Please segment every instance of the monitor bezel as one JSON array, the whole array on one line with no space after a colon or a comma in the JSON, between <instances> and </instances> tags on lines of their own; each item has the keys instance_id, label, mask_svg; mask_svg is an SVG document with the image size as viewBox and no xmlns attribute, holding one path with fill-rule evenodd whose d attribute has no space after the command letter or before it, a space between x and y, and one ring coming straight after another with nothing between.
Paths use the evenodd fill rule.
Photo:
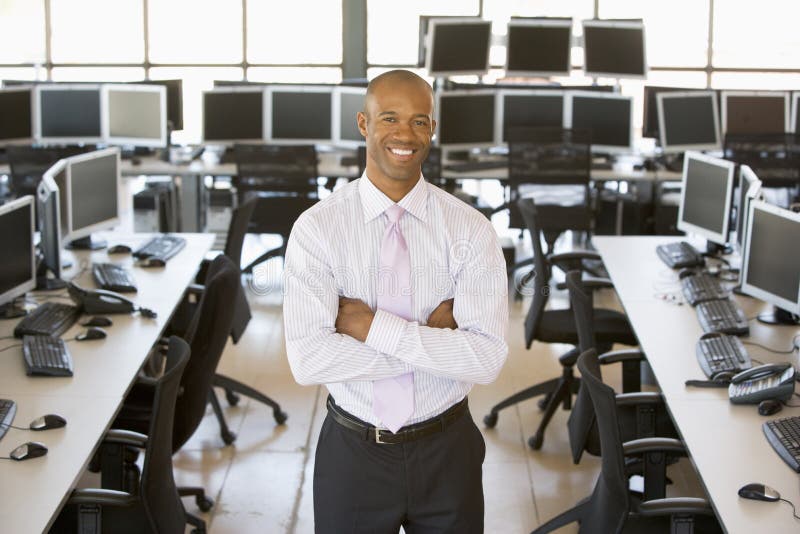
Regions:
<instances>
[{"instance_id":1,"label":"monitor bezel","mask_svg":"<svg viewBox=\"0 0 800 534\"><path fill-rule=\"evenodd\" d=\"M54 248L56 252L56 257L52 259L53 265L48 264L48 254L44 244L45 236L45 231L44 224L40 224L40 245L42 252L44 262L53 273L55 278L61 278L62 269L60 256L62 247L61 208L61 192L55 180L55 176L66 168L66 161L62 158L52 166L43 174L42 179L37 189L37 196L38 208L40 211L40 218L44 218L43 209L43 205L47 196L53 195L55 206L55 238Z\"/></svg>"},{"instance_id":2,"label":"monitor bezel","mask_svg":"<svg viewBox=\"0 0 800 534\"><path fill-rule=\"evenodd\" d=\"M797 133L798 124L797 123L797 116L800 111L800 95L800 91L794 91L791 93L790 126L790 132Z\"/></svg>"},{"instance_id":3,"label":"monitor bezel","mask_svg":"<svg viewBox=\"0 0 800 534\"><path fill-rule=\"evenodd\" d=\"M26 206L29 211L30 219L29 221L31 250L30 251L30 277L24 282L0 294L0 306L8 303L30 291L34 290L37 284L36 267L36 248L34 240L35 228L35 210L34 197L31 195L26 195L22 197L0 205L0 217L17 209L22 209Z\"/></svg>"},{"instance_id":4,"label":"monitor bezel","mask_svg":"<svg viewBox=\"0 0 800 534\"><path fill-rule=\"evenodd\" d=\"M774 132L777 133L789 132L791 107L790 96L789 91L751 91L725 90L720 92L721 104L722 107L720 127L723 136L727 134L728 104L728 98L740 96L751 97L763 97L767 98L784 97L784 132Z\"/></svg>"},{"instance_id":5,"label":"monitor bezel","mask_svg":"<svg viewBox=\"0 0 800 534\"><path fill-rule=\"evenodd\" d=\"M497 98L495 101L495 111L496 117L495 122L497 131L496 138L499 146L508 146L508 142L503 139L503 123L505 108L505 96L541 96L551 98L562 98L562 128L567 128L568 106L567 91L549 90L536 90L514 89L502 89L497 92Z\"/></svg>"},{"instance_id":6,"label":"monitor bezel","mask_svg":"<svg viewBox=\"0 0 800 534\"><path fill-rule=\"evenodd\" d=\"M598 98L605 99L626 100L629 105L629 137L627 146L607 145L596 144L592 141L591 148L591 153L628 154L633 151L634 141L633 115L634 111L634 101L632 96L624 95L617 93L608 93L593 91L569 91L564 95L569 102L566 108L565 120L566 128L573 128L573 103L575 97L582 98Z\"/></svg>"},{"instance_id":7,"label":"monitor bezel","mask_svg":"<svg viewBox=\"0 0 800 534\"><path fill-rule=\"evenodd\" d=\"M437 91L435 97L435 118L437 125L437 132L435 145L440 147L444 150L463 150L487 148L491 148L500 145L502 122L502 116L498 114L498 105L499 91L492 89L479 89L473 90ZM461 96L486 96L490 95L494 98L493 111L493 139L491 142L477 143L443 143L440 136L442 127L441 115L442 107L442 98L456 97Z\"/></svg>"},{"instance_id":8,"label":"monitor bezel","mask_svg":"<svg viewBox=\"0 0 800 534\"><path fill-rule=\"evenodd\" d=\"M239 143L262 143L266 141L264 133L266 126L267 115L265 95L265 86L222 86L211 89L202 91L201 96L201 143L209 145L230 147ZM211 139L206 137L205 120L205 99L207 94L239 94L242 93L260 93L262 96L262 127L261 138Z\"/></svg>"},{"instance_id":9,"label":"monitor bezel","mask_svg":"<svg viewBox=\"0 0 800 534\"><path fill-rule=\"evenodd\" d=\"M794 212L768 203L760 200L753 200L750 204L750 208L748 216L748 224L745 241L745 253L742 259L741 278L741 291L746 294L764 301L789 312L795 314L800 314L800 286L798 289L798 298L794 301L790 301L769 292L747 282L747 277L750 261L750 257L752 230L755 210L762 210L771 214L788 219L799 225L800 225L800 213Z\"/></svg>"},{"instance_id":10,"label":"monitor bezel","mask_svg":"<svg viewBox=\"0 0 800 534\"><path fill-rule=\"evenodd\" d=\"M103 124L106 122L102 96L102 88L103 84L95 84L91 83L83 84L39 84L34 87L35 99L33 110L34 110L34 136L37 141L46 144L73 144L78 143L95 144L104 143L105 139L103 135ZM70 136L58 137L44 136L42 133L42 118L41 93L48 91L72 91L75 90L90 90L98 92L98 97L100 128L100 136Z\"/></svg>"},{"instance_id":11,"label":"monitor bezel","mask_svg":"<svg viewBox=\"0 0 800 534\"><path fill-rule=\"evenodd\" d=\"M334 107L335 103L333 86L329 85L304 85L300 84L294 85L283 85L267 86L264 92L264 110L265 114L263 135L266 142L279 145L307 145L311 144L320 145L325 145L332 144L337 124L333 123ZM274 138L272 130L272 103L273 95L277 93L325 93L329 95L331 110L330 123L331 137L327 138L311 138L303 139L281 138Z\"/></svg>"},{"instance_id":12,"label":"monitor bezel","mask_svg":"<svg viewBox=\"0 0 800 534\"><path fill-rule=\"evenodd\" d=\"M746 209L742 209L742 205L737 205L736 245L742 255L745 253L745 243L744 234L746 231L746 224L740 224L739 219L743 217L747 221L749 217L749 207L753 200L760 200L762 197L761 192L762 182L751 168L747 165L740 165L739 170L739 187L747 186L746 192L738 197L738 199L744 199Z\"/></svg>"},{"instance_id":13,"label":"monitor bezel","mask_svg":"<svg viewBox=\"0 0 800 534\"><path fill-rule=\"evenodd\" d=\"M664 153L673 153L684 152L688 150L722 150L722 144L720 126L720 121L716 95L715 91L692 91L690 92L660 92L656 94L657 104L657 112L659 124L659 142ZM711 98L716 141L712 143L688 144L668 144L666 141L666 128L664 119L663 100L677 98L702 98Z\"/></svg>"},{"instance_id":14,"label":"monitor bezel","mask_svg":"<svg viewBox=\"0 0 800 534\"><path fill-rule=\"evenodd\" d=\"M157 148L163 148L167 146L167 125L166 86L138 84L103 84L101 91L101 105L105 111L102 116L101 132L104 139L110 144L128 145ZM159 126L160 134L158 139L117 136L112 136L110 132L111 113L110 96L111 91L134 92L144 92L159 93Z\"/></svg>"},{"instance_id":15,"label":"monitor bezel","mask_svg":"<svg viewBox=\"0 0 800 534\"><path fill-rule=\"evenodd\" d=\"M334 145L346 148L356 148L360 146L366 146L366 139L362 138L361 142L342 138L342 125L341 121L342 117L341 101L340 97L344 94L354 94L366 97L366 87L339 86L334 88L333 93L332 126L332 131L333 137L332 141Z\"/></svg>"},{"instance_id":16,"label":"monitor bezel","mask_svg":"<svg viewBox=\"0 0 800 534\"><path fill-rule=\"evenodd\" d=\"M434 77L442 77L476 75L480 76L488 74L490 66L490 61L491 39L492 35L491 28L492 22L478 17L448 17L444 18L430 18L428 22L428 28L426 36L426 47L425 68L429 76ZM461 25L467 23L471 24L478 23L482 23L488 25L489 29L486 46L485 68L472 70L438 71L432 69L433 51L433 45L437 28L441 26L446 26Z\"/></svg>"},{"instance_id":17,"label":"monitor bezel","mask_svg":"<svg viewBox=\"0 0 800 534\"><path fill-rule=\"evenodd\" d=\"M573 22L572 18L561 19L559 18L510 18L507 29L506 58L505 66L506 76L526 76L531 77L570 76L571 72L571 62L572 32ZM511 70L509 67L509 53L512 27L551 27L566 28L569 32L567 60L563 70L551 71L541 71Z\"/></svg>"},{"instance_id":18,"label":"monitor bezel","mask_svg":"<svg viewBox=\"0 0 800 534\"><path fill-rule=\"evenodd\" d=\"M679 207L677 225L678 230L698 235L716 244L723 245L728 243L730 232L730 219L733 189L733 176L735 168L735 163L730 161L710 156L694 151L686 151L684 158L682 176L681 197ZM723 216L722 233L717 233L684 220L684 211L688 168L690 160L695 160L727 169L727 182L725 200L725 210Z\"/></svg>"},{"instance_id":19,"label":"monitor bezel","mask_svg":"<svg viewBox=\"0 0 800 534\"><path fill-rule=\"evenodd\" d=\"M637 20L611 20L587 19L582 21L584 61L583 71L586 76L595 77L602 77L647 80L648 69L645 28L643 21ZM643 60L642 69L642 74L616 73L612 72L592 71L587 68L586 53L587 48L586 41L586 26L601 28L615 28L629 30L640 30L642 41L642 56Z\"/></svg>"},{"instance_id":20,"label":"monitor bezel","mask_svg":"<svg viewBox=\"0 0 800 534\"><path fill-rule=\"evenodd\" d=\"M19 92L28 92L30 100L30 116L31 136L23 138L16 138L0 139L0 147L18 145L28 145L33 143L36 138L36 119L37 115L34 109L37 101L35 97L35 85L21 85L19 86L13 86L0 88L0 93Z\"/></svg>"},{"instance_id":21,"label":"monitor bezel","mask_svg":"<svg viewBox=\"0 0 800 534\"><path fill-rule=\"evenodd\" d=\"M66 216L67 228L62 230L63 234L62 239L72 241L86 237L97 231L108 230L120 224L121 205L120 201L122 188L120 167L121 153L118 147L107 148L73 156L63 159L66 163L66 184L67 212ZM115 217L109 218L78 229L73 228L72 165L111 155L116 155L116 168L117 213Z\"/></svg>"}]
</instances>

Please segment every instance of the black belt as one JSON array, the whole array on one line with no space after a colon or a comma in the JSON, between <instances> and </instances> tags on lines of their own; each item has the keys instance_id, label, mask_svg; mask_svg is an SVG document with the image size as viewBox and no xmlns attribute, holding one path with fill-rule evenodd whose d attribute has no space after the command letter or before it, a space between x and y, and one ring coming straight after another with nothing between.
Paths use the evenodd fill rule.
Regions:
<instances>
[{"instance_id":1,"label":"black belt","mask_svg":"<svg viewBox=\"0 0 800 534\"><path fill-rule=\"evenodd\" d=\"M419 423L403 427L396 433L375 427L356 418L336 405L331 396L327 398L327 409L333 420L345 428L358 432L365 440L381 444L396 444L413 441L443 431L455 422L468 411L467 397L438 416Z\"/></svg>"}]
</instances>

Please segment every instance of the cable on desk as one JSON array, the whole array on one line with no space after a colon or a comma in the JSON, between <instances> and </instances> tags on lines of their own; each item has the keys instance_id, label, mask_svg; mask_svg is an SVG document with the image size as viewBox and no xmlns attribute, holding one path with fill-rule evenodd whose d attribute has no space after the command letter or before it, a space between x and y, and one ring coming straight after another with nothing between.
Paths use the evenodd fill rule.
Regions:
<instances>
[{"instance_id":1,"label":"cable on desk","mask_svg":"<svg viewBox=\"0 0 800 534\"><path fill-rule=\"evenodd\" d=\"M30 428L20 427L9 424L6 424L0 423L0 427L6 427L19 430L27 431L31 430Z\"/></svg>"},{"instance_id":2,"label":"cable on desk","mask_svg":"<svg viewBox=\"0 0 800 534\"><path fill-rule=\"evenodd\" d=\"M17 347L21 347L24 345L21 343L16 343L18 344L13 344L6 347L0 349L0 352L3 352L12 348Z\"/></svg>"},{"instance_id":3,"label":"cable on desk","mask_svg":"<svg viewBox=\"0 0 800 534\"><path fill-rule=\"evenodd\" d=\"M793 517L797 520L800 520L800 516L796 515L796 510L794 504L790 501L786 499L782 498L779 498L779 500L787 503L791 506L792 510Z\"/></svg>"},{"instance_id":4,"label":"cable on desk","mask_svg":"<svg viewBox=\"0 0 800 534\"><path fill-rule=\"evenodd\" d=\"M790 350L781 350L773 349L761 344L754 342L746 341L742 341L742 344L747 345L755 346L776 354L792 354L797 348L795 342Z\"/></svg>"}]
</instances>

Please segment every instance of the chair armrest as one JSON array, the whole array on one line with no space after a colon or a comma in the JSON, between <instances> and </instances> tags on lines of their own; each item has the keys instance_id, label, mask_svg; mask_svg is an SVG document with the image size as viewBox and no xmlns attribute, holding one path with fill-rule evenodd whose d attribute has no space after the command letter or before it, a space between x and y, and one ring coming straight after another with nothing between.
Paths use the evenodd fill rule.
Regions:
<instances>
[{"instance_id":1,"label":"chair armrest","mask_svg":"<svg viewBox=\"0 0 800 534\"><path fill-rule=\"evenodd\" d=\"M599 253L593 251L583 250L574 250L572 251L549 255L547 258L552 265L560 262L582 260L601 260L601 257Z\"/></svg>"},{"instance_id":2,"label":"chair armrest","mask_svg":"<svg viewBox=\"0 0 800 534\"><path fill-rule=\"evenodd\" d=\"M205 286L198 284L188 284L186 291L187 294L198 296L202 295L205 290Z\"/></svg>"},{"instance_id":3,"label":"chair armrest","mask_svg":"<svg viewBox=\"0 0 800 534\"><path fill-rule=\"evenodd\" d=\"M147 375L139 374L136 379L136 385L148 387L155 387L158 381L153 377Z\"/></svg>"},{"instance_id":4,"label":"chair armrest","mask_svg":"<svg viewBox=\"0 0 800 534\"><path fill-rule=\"evenodd\" d=\"M642 438L629 441L623 444L623 451L626 456L632 456L650 452L669 452L684 455L688 454L684 445L680 440L669 438L664 438L652 437L650 438Z\"/></svg>"},{"instance_id":5,"label":"chair armrest","mask_svg":"<svg viewBox=\"0 0 800 534\"><path fill-rule=\"evenodd\" d=\"M136 503L138 499L129 493L115 490L105 489L74 489L66 504L71 505L80 505L89 504L119 506L130 506Z\"/></svg>"},{"instance_id":6,"label":"chair armrest","mask_svg":"<svg viewBox=\"0 0 800 534\"><path fill-rule=\"evenodd\" d=\"M678 514L692 514L713 515L714 513L708 502L704 499L688 497L678 497L674 498L653 499L640 503L638 510L639 515L645 517L649 517Z\"/></svg>"},{"instance_id":7,"label":"chair armrest","mask_svg":"<svg viewBox=\"0 0 800 534\"><path fill-rule=\"evenodd\" d=\"M616 402L617 406L659 405L664 405L664 399L662 394L657 392L634 392L632 393L621 393L616 395Z\"/></svg>"},{"instance_id":8,"label":"chair armrest","mask_svg":"<svg viewBox=\"0 0 800 534\"><path fill-rule=\"evenodd\" d=\"M110 429L106 434L103 439L104 442L113 444L128 445L136 447L143 448L147 445L148 437L145 435L137 432L120 429Z\"/></svg>"},{"instance_id":9,"label":"chair armrest","mask_svg":"<svg viewBox=\"0 0 800 534\"><path fill-rule=\"evenodd\" d=\"M623 350L610 351L603 354L598 357L598 360L601 365L623 362L630 362L643 361L646 359L644 353L639 349L621 349Z\"/></svg>"}]
</instances>

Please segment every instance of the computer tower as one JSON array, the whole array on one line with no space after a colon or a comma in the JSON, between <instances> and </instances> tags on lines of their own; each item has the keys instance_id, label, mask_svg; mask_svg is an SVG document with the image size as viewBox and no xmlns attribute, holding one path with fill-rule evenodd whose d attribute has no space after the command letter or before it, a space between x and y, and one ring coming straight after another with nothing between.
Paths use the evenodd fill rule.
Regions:
<instances>
[{"instance_id":1,"label":"computer tower","mask_svg":"<svg viewBox=\"0 0 800 534\"><path fill-rule=\"evenodd\" d=\"M175 202L174 188L171 183L163 182L149 183L145 189L134 195L133 201L134 213L134 231L138 233L142 232L163 233L176 231L174 202Z\"/></svg>"}]
</instances>

